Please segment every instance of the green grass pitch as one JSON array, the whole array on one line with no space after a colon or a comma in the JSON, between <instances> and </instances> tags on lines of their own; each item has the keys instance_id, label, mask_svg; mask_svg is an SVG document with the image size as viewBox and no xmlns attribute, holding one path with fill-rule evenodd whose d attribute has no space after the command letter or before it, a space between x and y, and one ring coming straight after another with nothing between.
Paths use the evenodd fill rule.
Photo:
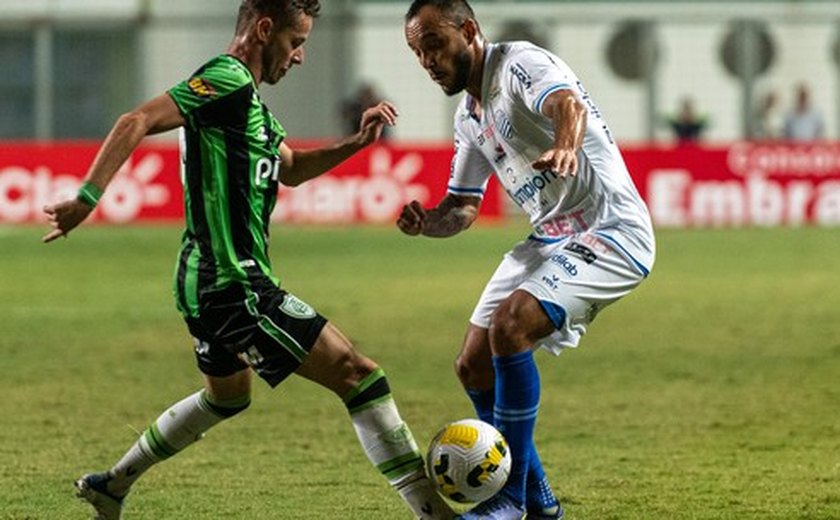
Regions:
<instances>
[{"instance_id":1,"label":"green grass pitch","mask_svg":"<svg viewBox=\"0 0 840 520\"><path fill-rule=\"evenodd\" d=\"M579 349L559 356L538 355L543 391L536 435L548 473L572 520L637 519L836 519L840 517L840 248L836 229L660 231L658 261L651 277L635 293L600 314ZM87 518L86 506L73 497L72 480L83 472L108 468L165 407L200 386L186 329L174 307L170 287L180 230L176 227L117 227L89 226L52 245L39 244L45 227L1 227L0 241L0 520ZM473 415L451 369L474 302L505 250L526 233L521 223L502 226L483 225L450 240L409 239L392 228L344 228L276 227L272 244L273 263L285 286L334 321L364 352L384 366L402 412L423 448L442 423ZM147 473L127 501L127 519L409 519L406 509L362 455L342 404L327 391L294 377L273 391L257 381L253 405L246 413L210 431L205 439Z\"/></svg>"}]
</instances>

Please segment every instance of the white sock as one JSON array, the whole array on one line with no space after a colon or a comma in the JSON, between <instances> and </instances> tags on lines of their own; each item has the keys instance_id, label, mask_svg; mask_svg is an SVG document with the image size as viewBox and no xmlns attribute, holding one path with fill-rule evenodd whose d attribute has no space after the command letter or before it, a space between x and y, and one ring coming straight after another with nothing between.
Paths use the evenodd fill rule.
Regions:
<instances>
[{"instance_id":1,"label":"white sock","mask_svg":"<svg viewBox=\"0 0 840 520\"><path fill-rule=\"evenodd\" d=\"M400 416L384 375L381 369L377 369L362 381L344 400L348 408L358 438L369 460L388 480L397 491L416 517L422 519L451 519L453 515L452 511L437 493L426 475L423 458L410 430Z\"/></svg>"},{"instance_id":2,"label":"white sock","mask_svg":"<svg viewBox=\"0 0 840 520\"><path fill-rule=\"evenodd\" d=\"M223 420L234 415L248 407L250 400L249 396L234 400L220 402L211 400L204 389L176 403L159 416L109 472L113 479L108 484L109 491L119 496L125 495L133 483L147 470L153 465L174 455L196 441L201 439L206 431Z\"/></svg>"},{"instance_id":3,"label":"white sock","mask_svg":"<svg viewBox=\"0 0 840 520\"><path fill-rule=\"evenodd\" d=\"M433 484L428 478L422 467L404 476L400 481L391 483L418 519L427 520L450 520L454 517L454 513L450 507L437 492Z\"/></svg>"}]
</instances>

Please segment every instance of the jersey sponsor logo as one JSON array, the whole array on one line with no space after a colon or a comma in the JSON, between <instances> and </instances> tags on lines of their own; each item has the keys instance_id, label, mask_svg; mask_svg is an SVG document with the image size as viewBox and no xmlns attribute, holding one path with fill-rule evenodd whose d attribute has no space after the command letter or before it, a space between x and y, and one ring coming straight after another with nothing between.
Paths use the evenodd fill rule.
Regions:
<instances>
[{"instance_id":1,"label":"jersey sponsor logo","mask_svg":"<svg viewBox=\"0 0 840 520\"><path fill-rule=\"evenodd\" d=\"M199 77L193 77L188 83L189 88L193 93L202 98L207 98L215 96L217 93L214 87L206 79Z\"/></svg>"},{"instance_id":2,"label":"jersey sponsor logo","mask_svg":"<svg viewBox=\"0 0 840 520\"><path fill-rule=\"evenodd\" d=\"M587 108L590 119L604 120L602 114L583 85L583 83L578 80L576 85L582 100ZM602 128L611 144L615 144L611 132L605 122L603 123Z\"/></svg>"},{"instance_id":3,"label":"jersey sponsor logo","mask_svg":"<svg viewBox=\"0 0 840 520\"><path fill-rule=\"evenodd\" d=\"M501 163L506 159L507 155L505 151L501 145L497 144L494 150L494 157L493 161L495 165L499 165Z\"/></svg>"},{"instance_id":4,"label":"jersey sponsor logo","mask_svg":"<svg viewBox=\"0 0 840 520\"><path fill-rule=\"evenodd\" d=\"M563 248L566 250L577 255L588 264L592 264L597 260L597 256L592 250L585 246L577 242L570 242Z\"/></svg>"},{"instance_id":5,"label":"jersey sponsor logo","mask_svg":"<svg viewBox=\"0 0 840 520\"><path fill-rule=\"evenodd\" d=\"M515 63L510 66L509 70L519 81L526 89L530 89L533 83L532 79L530 75L524 68L520 63Z\"/></svg>"},{"instance_id":6,"label":"jersey sponsor logo","mask_svg":"<svg viewBox=\"0 0 840 520\"><path fill-rule=\"evenodd\" d=\"M551 237L567 236L589 228L590 227L585 216L585 210L580 209L559 215L535 227L535 231L538 236ZM586 241L587 235L580 239Z\"/></svg>"},{"instance_id":7,"label":"jersey sponsor logo","mask_svg":"<svg viewBox=\"0 0 840 520\"><path fill-rule=\"evenodd\" d=\"M276 183L278 181L281 162L281 158L278 156L273 158L263 157L258 160L255 165L255 185L258 186L268 185L269 179L271 183Z\"/></svg>"},{"instance_id":8,"label":"jersey sponsor logo","mask_svg":"<svg viewBox=\"0 0 840 520\"><path fill-rule=\"evenodd\" d=\"M256 346L251 346L248 350L238 353L237 355L242 361L248 365L253 367L257 367L265 361L264 357L260 351L258 350Z\"/></svg>"},{"instance_id":9,"label":"jersey sponsor logo","mask_svg":"<svg viewBox=\"0 0 840 520\"><path fill-rule=\"evenodd\" d=\"M570 276L575 277L578 275L578 269L576 264L569 259L570 258L563 254L555 254L550 257L550 261L558 265L564 269Z\"/></svg>"},{"instance_id":10,"label":"jersey sponsor logo","mask_svg":"<svg viewBox=\"0 0 840 520\"><path fill-rule=\"evenodd\" d=\"M507 191L512 199L521 206L533 199L544 189L552 183L557 178L557 174L549 169L540 171L536 176L527 179L525 184L514 192Z\"/></svg>"},{"instance_id":11,"label":"jersey sponsor logo","mask_svg":"<svg viewBox=\"0 0 840 520\"><path fill-rule=\"evenodd\" d=\"M490 125L483 129L476 137L476 141L479 146L483 146L487 141L493 139L495 133L494 129L492 125Z\"/></svg>"},{"instance_id":12,"label":"jersey sponsor logo","mask_svg":"<svg viewBox=\"0 0 840 520\"><path fill-rule=\"evenodd\" d=\"M279 308L287 314L293 317L302 319L313 318L316 314L315 310L310 306L292 294L287 293L284 298L284 299Z\"/></svg>"},{"instance_id":13,"label":"jersey sponsor logo","mask_svg":"<svg viewBox=\"0 0 840 520\"><path fill-rule=\"evenodd\" d=\"M547 275L544 275L541 280L545 284L552 289L557 290L559 287L560 278L557 276L552 274L551 276Z\"/></svg>"}]
</instances>

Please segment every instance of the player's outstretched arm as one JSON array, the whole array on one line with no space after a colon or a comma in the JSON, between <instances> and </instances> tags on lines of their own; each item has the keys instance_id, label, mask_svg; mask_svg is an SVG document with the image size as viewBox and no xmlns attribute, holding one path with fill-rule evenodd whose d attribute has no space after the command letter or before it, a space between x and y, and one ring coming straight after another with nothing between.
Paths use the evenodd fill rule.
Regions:
<instances>
[{"instance_id":1,"label":"player's outstretched arm","mask_svg":"<svg viewBox=\"0 0 840 520\"><path fill-rule=\"evenodd\" d=\"M469 228L476 219L478 215L481 199L477 197L469 197L447 194L434 209L427 210L416 200L404 206L400 216L397 221L397 226L403 233L413 236L421 234L425 236L443 238L452 236Z\"/></svg>"},{"instance_id":2,"label":"player's outstretched arm","mask_svg":"<svg viewBox=\"0 0 840 520\"><path fill-rule=\"evenodd\" d=\"M583 143L586 128L587 114L585 106L576 98L571 90L564 89L554 92L547 97L542 106L542 113L553 122L554 130L554 147L542 153L540 157L531 164L533 168L539 170L549 169L562 177L569 175L574 176L577 172L577 153Z\"/></svg>"},{"instance_id":3,"label":"player's outstretched arm","mask_svg":"<svg viewBox=\"0 0 840 520\"><path fill-rule=\"evenodd\" d=\"M362 118L359 131L355 134L330 146L306 150L295 150L283 143L279 146L282 160L280 176L280 182L287 186L296 186L319 176L333 168L379 138L384 125L395 125L398 114L395 106L390 102L384 101L364 111Z\"/></svg>"},{"instance_id":4,"label":"player's outstretched arm","mask_svg":"<svg viewBox=\"0 0 840 520\"><path fill-rule=\"evenodd\" d=\"M87 175L77 198L45 206L43 209L53 229L41 239L45 242L50 242L62 236L66 237L70 231L84 221L93 210L100 197L115 174L145 136L169 130L186 124L183 117L172 99L166 93L151 100L132 111L121 116L114 125L102 145Z\"/></svg>"}]
</instances>

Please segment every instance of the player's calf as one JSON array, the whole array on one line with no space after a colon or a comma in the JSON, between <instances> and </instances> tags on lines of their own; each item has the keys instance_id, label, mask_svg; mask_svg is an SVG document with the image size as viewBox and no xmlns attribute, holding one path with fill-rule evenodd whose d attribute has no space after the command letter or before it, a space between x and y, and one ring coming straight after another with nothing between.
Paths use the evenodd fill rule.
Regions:
<instances>
[{"instance_id":1,"label":"player's calf","mask_svg":"<svg viewBox=\"0 0 840 520\"><path fill-rule=\"evenodd\" d=\"M359 440L369 460L385 477L418 519L427 520L448 520L454 518L454 513L438 494L426 476L423 458L410 430L401 417L391 394L388 382L382 369L377 368L361 381L342 398L349 412Z\"/></svg>"}]
</instances>

